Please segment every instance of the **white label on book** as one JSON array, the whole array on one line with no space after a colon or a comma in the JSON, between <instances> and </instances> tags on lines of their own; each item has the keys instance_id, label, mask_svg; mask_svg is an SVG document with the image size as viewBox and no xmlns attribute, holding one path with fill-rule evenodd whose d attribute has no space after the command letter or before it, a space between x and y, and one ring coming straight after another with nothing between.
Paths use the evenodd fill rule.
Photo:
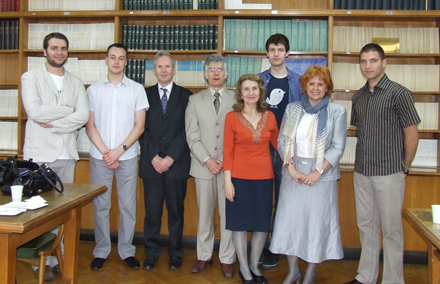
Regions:
<instances>
[{"instance_id":1,"label":"white label on book","mask_svg":"<svg viewBox=\"0 0 440 284\"><path fill-rule=\"evenodd\" d=\"M273 14L278 14L278 11L277 10L273 10L272 13Z\"/></svg>"},{"instance_id":2,"label":"white label on book","mask_svg":"<svg viewBox=\"0 0 440 284\"><path fill-rule=\"evenodd\" d=\"M67 12L64 12L64 15L69 15L71 13Z\"/></svg>"}]
</instances>

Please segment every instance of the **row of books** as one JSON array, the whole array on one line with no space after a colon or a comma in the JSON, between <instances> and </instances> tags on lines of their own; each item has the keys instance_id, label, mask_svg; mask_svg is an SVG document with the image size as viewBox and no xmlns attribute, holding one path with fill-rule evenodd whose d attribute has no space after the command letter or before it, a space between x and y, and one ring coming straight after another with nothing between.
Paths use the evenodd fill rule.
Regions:
<instances>
[{"instance_id":1,"label":"row of books","mask_svg":"<svg viewBox=\"0 0 440 284\"><path fill-rule=\"evenodd\" d=\"M209 24L211 25L160 25L123 25L123 42L127 47L128 49L139 50L216 50L218 41L218 25Z\"/></svg>"},{"instance_id":2,"label":"row of books","mask_svg":"<svg viewBox=\"0 0 440 284\"><path fill-rule=\"evenodd\" d=\"M439 102L415 102L415 106L418 114L421 119L421 123L417 126L419 130L439 130ZM342 105L346 109L348 121L347 119L347 126L350 126L350 122L352 107L352 100L344 100L334 99L333 102Z\"/></svg>"},{"instance_id":3,"label":"row of books","mask_svg":"<svg viewBox=\"0 0 440 284\"><path fill-rule=\"evenodd\" d=\"M115 10L115 0L98 0L94 1L86 0L77 0L73 1L59 0L28 0L28 11L85 11L108 10Z\"/></svg>"},{"instance_id":4,"label":"row of books","mask_svg":"<svg viewBox=\"0 0 440 284\"><path fill-rule=\"evenodd\" d=\"M0 109L0 117L17 117L18 113L18 90L16 89L6 90L8 89L2 89L4 90L0 90L0 102L1 100Z\"/></svg>"},{"instance_id":5,"label":"row of books","mask_svg":"<svg viewBox=\"0 0 440 284\"><path fill-rule=\"evenodd\" d=\"M81 24L49 24L29 23L28 42L28 49L42 49L43 40L46 35L52 32L60 32L66 35L69 40L69 50L85 50L106 49L110 44L114 43L114 23Z\"/></svg>"},{"instance_id":6,"label":"row of books","mask_svg":"<svg viewBox=\"0 0 440 284\"><path fill-rule=\"evenodd\" d=\"M418 145L417 151L411 167L429 167L427 168L437 167L438 163L437 162L437 148L438 140L430 139L420 139ZM345 150L339 164L344 164L353 165L355 161L355 154L357 138L355 137L347 137L346 143Z\"/></svg>"},{"instance_id":7,"label":"row of books","mask_svg":"<svg viewBox=\"0 0 440 284\"><path fill-rule=\"evenodd\" d=\"M17 150L17 129L18 123L16 122L12 122L0 121L0 127L1 131L0 140L0 150Z\"/></svg>"},{"instance_id":8,"label":"row of books","mask_svg":"<svg viewBox=\"0 0 440 284\"><path fill-rule=\"evenodd\" d=\"M390 79L404 86L412 91L432 91L436 92L439 91L439 65L407 65L391 64L386 66L386 73ZM363 76L360 69L359 64L343 63L333 63L333 80L335 89L352 90L356 90L364 86L367 80ZM421 77L420 74L424 74Z\"/></svg>"},{"instance_id":9,"label":"row of books","mask_svg":"<svg viewBox=\"0 0 440 284\"><path fill-rule=\"evenodd\" d=\"M250 3L243 3L243 0L224 0L224 3L225 9L267 9L271 10L272 8L272 4ZM266 1L269 2L271 1Z\"/></svg>"},{"instance_id":10,"label":"row of books","mask_svg":"<svg viewBox=\"0 0 440 284\"><path fill-rule=\"evenodd\" d=\"M107 76L108 70L104 60L84 60L74 57L69 57L69 58L65 65L66 70L75 75L83 80L84 84L91 84L96 82ZM46 58L42 57L28 57L28 70L31 70L42 67L46 62Z\"/></svg>"},{"instance_id":11,"label":"row of books","mask_svg":"<svg viewBox=\"0 0 440 284\"><path fill-rule=\"evenodd\" d=\"M180 61L176 61L176 72L172 80L177 84L183 86L200 86L204 87L207 86L206 80L204 78L203 61L195 60L191 61L185 60ZM151 60L145 60L145 85L153 85L157 83L156 78L153 73L154 62Z\"/></svg>"},{"instance_id":12,"label":"row of books","mask_svg":"<svg viewBox=\"0 0 440 284\"><path fill-rule=\"evenodd\" d=\"M218 9L219 7L219 0L123 0L123 9L126 10L195 10Z\"/></svg>"},{"instance_id":13,"label":"row of books","mask_svg":"<svg viewBox=\"0 0 440 284\"><path fill-rule=\"evenodd\" d=\"M1 20L0 23L0 50L17 49L19 48L19 20Z\"/></svg>"},{"instance_id":14,"label":"row of books","mask_svg":"<svg viewBox=\"0 0 440 284\"><path fill-rule=\"evenodd\" d=\"M349 9L347 10L356 9L360 9L367 10L365 9L386 10L440 10L440 2L436 0L334 0L334 9Z\"/></svg>"},{"instance_id":15,"label":"row of books","mask_svg":"<svg viewBox=\"0 0 440 284\"><path fill-rule=\"evenodd\" d=\"M0 12L5 12L20 11L20 0L0 0Z\"/></svg>"},{"instance_id":16,"label":"row of books","mask_svg":"<svg viewBox=\"0 0 440 284\"><path fill-rule=\"evenodd\" d=\"M147 60L135 59L129 59L127 63L127 65L124 70L126 76L131 79L140 84L144 85L147 77L145 74L145 67L146 63L144 62ZM153 78L155 79L154 75Z\"/></svg>"},{"instance_id":17,"label":"row of books","mask_svg":"<svg viewBox=\"0 0 440 284\"><path fill-rule=\"evenodd\" d=\"M289 20L279 20L273 19L269 20L247 19L224 19L224 50L230 50L265 51L265 44L267 39L272 35L278 33L284 34L288 37L290 45L290 51L327 51L328 43L328 21L311 21Z\"/></svg>"},{"instance_id":18,"label":"row of books","mask_svg":"<svg viewBox=\"0 0 440 284\"><path fill-rule=\"evenodd\" d=\"M392 28L366 27L344 26L335 26L333 30L333 51L342 51L359 52L364 45L373 41L373 38L393 38L398 39L399 53L439 53L439 27L405 28Z\"/></svg>"}]
</instances>

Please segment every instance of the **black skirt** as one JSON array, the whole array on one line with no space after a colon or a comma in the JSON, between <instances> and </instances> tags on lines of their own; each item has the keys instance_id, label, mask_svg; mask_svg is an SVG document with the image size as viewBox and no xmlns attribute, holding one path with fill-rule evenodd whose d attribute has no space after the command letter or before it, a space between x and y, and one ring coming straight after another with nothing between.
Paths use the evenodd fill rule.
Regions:
<instances>
[{"instance_id":1,"label":"black skirt","mask_svg":"<svg viewBox=\"0 0 440 284\"><path fill-rule=\"evenodd\" d=\"M226 199L226 229L234 231L252 231L269 232L271 228L271 223L273 199L273 179L259 180L251 180L235 178L231 178L235 189L234 203Z\"/></svg>"}]
</instances>

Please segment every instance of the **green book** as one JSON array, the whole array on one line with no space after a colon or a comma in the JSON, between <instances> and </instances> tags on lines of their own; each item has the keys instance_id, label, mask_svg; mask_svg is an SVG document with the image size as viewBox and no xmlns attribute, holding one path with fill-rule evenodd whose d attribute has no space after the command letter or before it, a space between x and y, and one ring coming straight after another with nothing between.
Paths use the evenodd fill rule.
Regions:
<instances>
[{"instance_id":1,"label":"green book","mask_svg":"<svg viewBox=\"0 0 440 284\"><path fill-rule=\"evenodd\" d=\"M136 50L137 50L141 49L139 48L140 44L139 40L140 38L140 25L135 25L134 42L133 48Z\"/></svg>"},{"instance_id":2,"label":"green book","mask_svg":"<svg viewBox=\"0 0 440 284\"><path fill-rule=\"evenodd\" d=\"M208 50L212 50L217 49L216 44L216 40L218 37L218 25L215 25L211 24L206 26L205 27L205 40L206 44L204 49Z\"/></svg>"},{"instance_id":3,"label":"green book","mask_svg":"<svg viewBox=\"0 0 440 284\"><path fill-rule=\"evenodd\" d=\"M298 46L297 51L305 51L306 49L306 22L304 21L299 21L298 24Z\"/></svg>"},{"instance_id":4,"label":"green book","mask_svg":"<svg viewBox=\"0 0 440 284\"><path fill-rule=\"evenodd\" d=\"M173 10L177 10L178 6L178 0L169 0L170 4L170 8L168 9Z\"/></svg>"},{"instance_id":5,"label":"green book","mask_svg":"<svg viewBox=\"0 0 440 284\"><path fill-rule=\"evenodd\" d=\"M124 46L128 48L128 25L123 25L123 33L122 38L123 36L123 40L122 42ZM1 26L3 26L3 28L0 28L0 39L3 39L3 35L4 23L3 21L0 21ZM3 40L1 40L0 43L1 45L3 42ZM4 49L1 47L0 45L0 49Z\"/></svg>"},{"instance_id":6,"label":"green book","mask_svg":"<svg viewBox=\"0 0 440 284\"><path fill-rule=\"evenodd\" d=\"M278 20L273 19L269 20L270 22L270 35L272 35L278 33Z\"/></svg>"},{"instance_id":7,"label":"green book","mask_svg":"<svg viewBox=\"0 0 440 284\"><path fill-rule=\"evenodd\" d=\"M183 50L189 50L189 25L184 25L183 28Z\"/></svg>"},{"instance_id":8,"label":"green book","mask_svg":"<svg viewBox=\"0 0 440 284\"><path fill-rule=\"evenodd\" d=\"M132 25L128 25L127 32L127 46L126 44L127 49L133 49L132 42L133 44L133 32L134 26Z\"/></svg>"},{"instance_id":9,"label":"green book","mask_svg":"<svg viewBox=\"0 0 440 284\"><path fill-rule=\"evenodd\" d=\"M235 50L235 37L236 29L235 25L236 23L236 19L231 19L230 25L231 25L229 37L229 39L227 39L229 42L229 49L227 50Z\"/></svg>"},{"instance_id":10,"label":"green book","mask_svg":"<svg viewBox=\"0 0 440 284\"><path fill-rule=\"evenodd\" d=\"M189 41L188 50L195 50L195 29L194 25L189 25L188 39Z\"/></svg>"},{"instance_id":11,"label":"green book","mask_svg":"<svg viewBox=\"0 0 440 284\"><path fill-rule=\"evenodd\" d=\"M289 41L290 45L290 51L298 51L298 40L299 22L297 21L292 21L291 36L291 37Z\"/></svg>"},{"instance_id":12,"label":"green book","mask_svg":"<svg viewBox=\"0 0 440 284\"><path fill-rule=\"evenodd\" d=\"M319 30L320 28L319 46L319 51L328 51L328 22L326 21L320 21L319 26L320 24Z\"/></svg>"},{"instance_id":13,"label":"green book","mask_svg":"<svg viewBox=\"0 0 440 284\"><path fill-rule=\"evenodd\" d=\"M153 38L153 26L151 26L147 25L146 27L145 25L145 49L148 50L152 50Z\"/></svg>"},{"instance_id":14,"label":"green book","mask_svg":"<svg viewBox=\"0 0 440 284\"><path fill-rule=\"evenodd\" d=\"M211 49L213 50L217 50L218 48L218 34L219 36L218 29L218 25L214 25L214 29L213 44Z\"/></svg>"},{"instance_id":15,"label":"green book","mask_svg":"<svg viewBox=\"0 0 440 284\"><path fill-rule=\"evenodd\" d=\"M265 44L267 40L267 38L265 38L264 27L265 27L264 22L265 24L265 20L260 19L259 21L258 19L258 32L257 49L255 50L260 51L265 51Z\"/></svg>"},{"instance_id":16,"label":"green book","mask_svg":"<svg viewBox=\"0 0 440 284\"><path fill-rule=\"evenodd\" d=\"M247 63L247 69L246 74L255 74L254 71L254 64L255 58L248 58Z\"/></svg>"},{"instance_id":17,"label":"green book","mask_svg":"<svg viewBox=\"0 0 440 284\"><path fill-rule=\"evenodd\" d=\"M292 27L292 20L284 20L284 34L289 40L289 44L291 44L291 35L292 31L291 33Z\"/></svg>"},{"instance_id":18,"label":"green book","mask_svg":"<svg viewBox=\"0 0 440 284\"><path fill-rule=\"evenodd\" d=\"M276 33L284 34L285 36L284 21L285 20L276 20L277 24L277 29Z\"/></svg>"},{"instance_id":19,"label":"green book","mask_svg":"<svg viewBox=\"0 0 440 284\"><path fill-rule=\"evenodd\" d=\"M171 8L171 0L164 0L164 2L163 0L164 4L162 8L162 9L166 10L170 10Z\"/></svg>"},{"instance_id":20,"label":"green book","mask_svg":"<svg viewBox=\"0 0 440 284\"><path fill-rule=\"evenodd\" d=\"M160 50L164 50L165 40L165 26L160 24L159 29L158 44L157 49Z\"/></svg>"},{"instance_id":21,"label":"green book","mask_svg":"<svg viewBox=\"0 0 440 284\"><path fill-rule=\"evenodd\" d=\"M153 10L153 1L155 0L146 0L146 10Z\"/></svg>"},{"instance_id":22,"label":"green book","mask_svg":"<svg viewBox=\"0 0 440 284\"><path fill-rule=\"evenodd\" d=\"M241 57L240 60L239 76L236 78L235 82L237 82L240 76L245 75L247 71L248 59L247 57Z\"/></svg>"},{"instance_id":23,"label":"green book","mask_svg":"<svg viewBox=\"0 0 440 284\"><path fill-rule=\"evenodd\" d=\"M229 74L230 73L228 81L230 87L234 87L236 82L236 78L237 68L237 60L239 60L239 58L237 57L230 57L231 59L230 70Z\"/></svg>"},{"instance_id":24,"label":"green book","mask_svg":"<svg viewBox=\"0 0 440 284\"><path fill-rule=\"evenodd\" d=\"M123 10L129 10L129 1L131 0L124 0L123 3Z\"/></svg>"},{"instance_id":25,"label":"green book","mask_svg":"<svg viewBox=\"0 0 440 284\"><path fill-rule=\"evenodd\" d=\"M313 21L306 21L305 24L305 51L312 51L313 42Z\"/></svg>"},{"instance_id":26,"label":"green book","mask_svg":"<svg viewBox=\"0 0 440 284\"><path fill-rule=\"evenodd\" d=\"M313 25L312 32L313 33L312 40L312 51L319 51L320 37L320 22L322 21L313 21L312 24Z\"/></svg>"},{"instance_id":27,"label":"green book","mask_svg":"<svg viewBox=\"0 0 440 284\"><path fill-rule=\"evenodd\" d=\"M185 46L185 26L183 25L179 25L179 32L178 30L179 36L179 42L178 49L180 50L184 50Z\"/></svg>"},{"instance_id":28,"label":"green book","mask_svg":"<svg viewBox=\"0 0 440 284\"><path fill-rule=\"evenodd\" d=\"M262 66L262 58L255 58L254 63L254 69L253 73L255 74L259 74L261 72L265 70L261 70Z\"/></svg>"},{"instance_id":29,"label":"green book","mask_svg":"<svg viewBox=\"0 0 440 284\"><path fill-rule=\"evenodd\" d=\"M241 28L242 24L241 24L243 20L239 19L235 19L235 45L234 45L232 50L240 50L240 46Z\"/></svg>"},{"instance_id":30,"label":"green book","mask_svg":"<svg viewBox=\"0 0 440 284\"><path fill-rule=\"evenodd\" d=\"M204 40L203 36L204 36L201 30L201 26L199 25L194 25L194 50L202 50L203 38Z\"/></svg>"},{"instance_id":31,"label":"green book","mask_svg":"<svg viewBox=\"0 0 440 284\"><path fill-rule=\"evenodd\" d=\"M138 48L139 50L143 50L145 49L144 45L145 41L145 27L144 25L140 25L139 28L139 33Z\"/></svg>"},{"instance_id":32,"label":"green book","mask_svg":"<svg viewBox=\"0 0 440 284\"><path fill-rule=\"evenodd\" d=\"M159 40L159 26L155 25L154 27L153 25L153 35L152 50L158 50Z\"/></svg>"},{"instance_id":33,"label":"green book","mask_svg":"<svg viewBox=\"0 0 440 284\"><path fill-rule=\"evenodd\" d=\"M177 8L175 9L182 10L184 9L184 1L182 0L177 0Z\"/></svg>"},{"instance_id":34,"label":"green book","mask_svg":"<svg viewBox=\"0 0 440 284\"><path fill-rule=\"evenodd\" d=\"M139 1L141 0L131 0L132 2L132 10L139 10Z\"/></svg>"},{"instance_id":35,"label":"green book","mask_svg":"<svg viewBox=\"0 0 440 284\"><path fill-rule=\"evenodd\" d=\"M250 41L251 43L251 47L249 50L253 51L257 51L259 46L258 47L259 29L259 20L252 20L252 25L251 30L252 28Z\"/></svg>"},{"instance_id":36,"label":"green book","mask_svg":"<svg viewBox=\"0 0 440 284\"><path fill-rule=\"evenodd\" d=\"M231 27L231 23L232 19L224 19L224 36L223 34L224 41L223 50L230 50L230 42L229 38L230 38Z\"/></svg>"},{"instance_id":37,"label":"green book","mask_svg":"<svg viewBox=\"0 0 440 284\"><path fill-rule=\"evenodd\" d=\"M249 19L245 20L245 31L246 33L244 39L245 43L244 46L244 50L248 51L252 50L252 43L253 39L252 34L252 26L253 20Z\"/></svg>"},{"instance_id":38,"label":"green book","mask_svg":"<svg viewBox=\"0 0 440 284\"><path fill-rule=\"evenodd\" d=\"M269 20L264 20L264 38L265 38L264 42L265 44L267 40L267 38L268 40L271 35L271 21ZM265 51L265 46L264 49Z\"/></svg>"},{"instance_id":39,"label":"green book","mask_svg":"<svg viewBox=\"0 0 440 284\"><path fill-rule=\"evenodd\" d=\"M170 32L169 30L170 35L169 48L169 50L175 50L175 30L176 26L172 25L171 27L170 25Z\"/></svg>"},{"instance_id":40,"label":"green book","mask_svg":"<svg viewBox=\"0 0 440 284\"><path fill-rule=\"evenodd\" d=\"M166 50L170 50L170 26L166 25L168 26L165 26L164 33L164 44L163 49Z\"/></svg>"},{"instance_id":41,"label":"green book","mask_svg":"<svg viewBox=\"0 0 440 284\"><path fill-rule=\"evenodd\" d=\"M248 20L242 19L240 25L240 35L238 45L238 50L242 51L246 50L246 40L247 30L247 26L246 21ZM236 42L237 44L237 41Z\"/></svg>"}]
</instances>

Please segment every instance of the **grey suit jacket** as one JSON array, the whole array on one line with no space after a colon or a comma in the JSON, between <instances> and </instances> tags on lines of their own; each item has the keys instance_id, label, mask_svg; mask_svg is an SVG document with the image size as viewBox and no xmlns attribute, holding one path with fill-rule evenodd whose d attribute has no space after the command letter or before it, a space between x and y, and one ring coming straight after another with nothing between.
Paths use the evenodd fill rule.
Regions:
<instances>
[{"instance_id":1,"label":"grey suit jacket","mask_svg":"<svg viewBox=\"0 0 440 284\"><path fill-rule=\"evenodd\" d=\"M203 162L209 156L221 160L223 159L223 140L225 115L232 110L232 105L235 104L234 94L232 91L225 89L221 101L219 112L216 114L213 102L213 98L208 88L207 89L189 97L189 100L185 116L185 125L187 142L192 154L190 173L193 177L205 179L209 179L213 177L207 166Z\"/></svg>"},{"instance_id":2,"label":"grey suit jacket","mask_svg":"<svg viewBox=\"0 0 440 284\"><path fill-rule=\"evenodd\" d=\"M324 158L329 161L332 166L323 175L321 179L324 180L336 180L340 178L339 162L344 152L346 142L347 128L347 116L345 108L339 104L329 103L327 109L328 107L327 131L328 135L325 146ZM277 149L282 159L283 159L285 151L285 136L282 134L286 120L288 119L295 104L299 104L301 102L296 102L288 105L286 108L281 125L280 132L278 139L278 147ZM282 176L290 176L290 175L285 167L282 168Z\"/></svg>"},{"instance_id":3,"label":"grey suit jacket","mask_svg":"<svg viewBox=\"0 0 440 284\"><path fill-rule=\"evenodd\" d=\"M77 135L77 129L81 128L88 121L89 113L88 103L83 82L82 80L65 70L61 95L58 90L45 66L44 67L26 72L21 76L22 92L22 101L28 117L26 125L25 140L23 152L23 158L26 159L32 158L35 162L53 162L58 158L64 142L70 155L77 160L79 160L76 141ZM49 122L53 124L53 129L42 127L34 121L41 122Z\"/></svg>"}]
</instances>

